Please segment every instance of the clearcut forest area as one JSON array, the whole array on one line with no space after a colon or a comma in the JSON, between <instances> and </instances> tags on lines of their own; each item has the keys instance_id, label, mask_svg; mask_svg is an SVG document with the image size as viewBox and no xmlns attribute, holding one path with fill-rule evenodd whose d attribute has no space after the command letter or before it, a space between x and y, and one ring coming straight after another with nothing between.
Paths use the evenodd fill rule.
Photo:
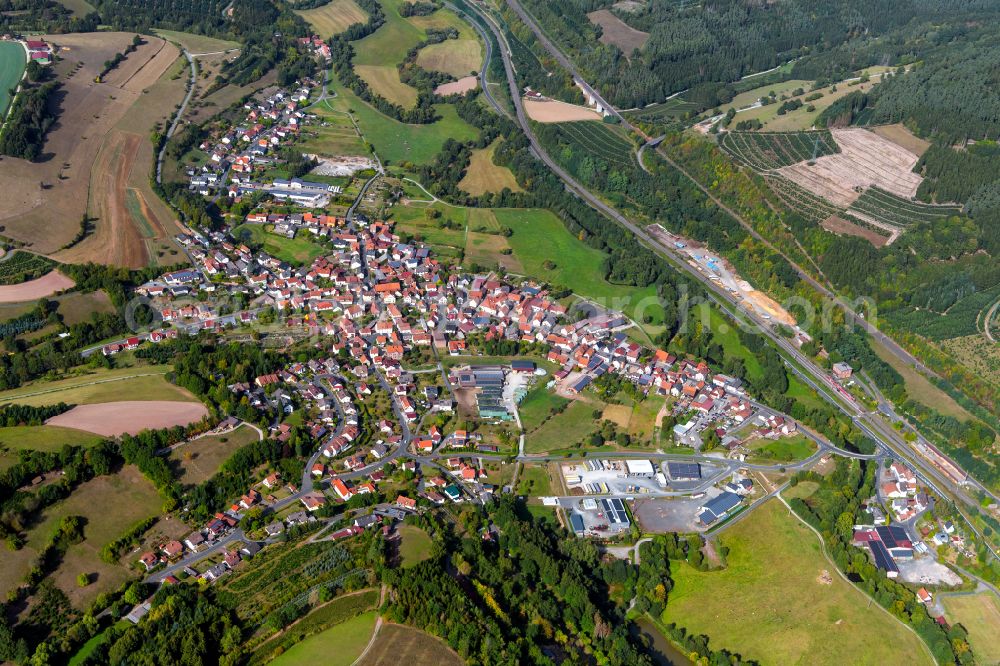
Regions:
<instances>
[{"instance_id":1,"label":"clearcut forest area","mask_svg":"<svg viewBox=\"0 0 1000 666\"><path fill-rule=\"evenodd\" d=\"M1000 618L1000 192L1000 6L978 2L663 0L9 0L0 7L0 653L0 662L18 666L384 664L600 664L605 666L904 663L967 666L996 663Z\"/></svg>"}]
</instances>

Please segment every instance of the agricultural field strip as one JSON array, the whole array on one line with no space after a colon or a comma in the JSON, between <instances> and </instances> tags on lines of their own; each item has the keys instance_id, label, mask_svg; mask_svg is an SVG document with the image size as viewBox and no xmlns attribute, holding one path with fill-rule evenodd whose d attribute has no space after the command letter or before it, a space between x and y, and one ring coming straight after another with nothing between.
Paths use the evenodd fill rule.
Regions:
<instances>
[{"instance_id":1,"label":"agricultural field strip","mask_svg":"<svg viewBox=\"0 0 1000 666\"><path fill-rule=\"evenodd\" d=\"M780 133L742 132L726 132L719 144L735 158L754 169L763 172L841 152L839 147L828 130Z\"/></svg>"},{"instance_id":2,"label":"agricultural field strip","mask_svg":"<svg viewBox=\"0 0 1000 666\"><path fill-rule=\"evenodd\" d=\"M633 154L629 145L625 140L613 134L608 130L592 135L586 134L582 128L576 127L580 123L558 123L559 129L571 137L575 142L599 156L609 161L624 165L634 164Z\"/></svg>"},{"instance_id":3,"label":"agricultural field strip","mask_svg":"<svg viewBox=\"0 0 1000 666\"><path fill-rule=\"evenodd\" d=\"M875 187L870 187L847 209L852 212L867 213L872 216L900 226L907 226L914 222L930 222L958 214L962 211L959 206L927 204L920 202L909 201Z\"/></svg>"},{"instance_id":4,"label":"agricultural field strip","mask_svg":"<svg viewBox=\"0 0 1000 666\"><path fill-rule=\"evenodd\" d=\"M0 403L7 402L12 402L26 398L54 393L58 393L77 388L133 379L141 377L154 376L162 376L166 373L142 373L138 374L96 380L89 382L81 383L28 393L22 393L5 398L0 398Z\"/></svg>"}]
</instances>

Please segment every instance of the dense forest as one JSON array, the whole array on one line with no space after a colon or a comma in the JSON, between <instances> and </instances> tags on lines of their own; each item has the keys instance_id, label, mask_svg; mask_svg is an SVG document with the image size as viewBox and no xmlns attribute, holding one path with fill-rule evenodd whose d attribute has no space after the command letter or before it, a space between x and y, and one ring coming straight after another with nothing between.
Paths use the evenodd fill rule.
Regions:
<instances>
[{"instance_id":1,"label":"dense forest","mask_svg":"<svg viewBox=\"0 0 1000 666\"><path fill-rule=\"evenodd\" d=\"M24 84L21 91L16 97L0 136L0 153L29 160L34 160L40 157L46 133L55 121L52 100L56 93L59 84L52 82L34 86Z\"/></svg>"},{"instance_id":2,"label":"dense forest","mask_svg":"<svg viewBox=\"0 0 1000 666\"><path fill-rule=\"evenodd\" d=\"M852 70L895 56L892 34L914 23L934 24L937 30L964 23L964 18L995 16L996 6L983 0L952 2L921 0L828 3L821 0L796 0L778 3L747 3L740 0L709 0L697 3L669 2L648 2L633 11L614 10L617 16L634 28L650 34L641 51L625 54L616 46L599 43L600 29L588 20L586 13L612 5L606 0L524 0L523 5L562 49L568 52L591 83L619 108L639 107L662 100L674 92L690 89L700 98L712 99L705 90L718 90L744 76L816 54L810 67L832 73L830 66L821 64L831 50L839 54L853 53Z\"/></svg>"},{"instance_id":3,"label":"dense forest","mask_svg":"<svg viewBox=\"0 0 1000 666\"><path fill-rule=\"evenodd\" d=\"M96 30L100 22L100 16L95 12L90 12L84 17L74 17L72 11L54 0L0 0L0 33L33 32L61 33L76 32L88 32Z\"/></svg>"}]
</instances>

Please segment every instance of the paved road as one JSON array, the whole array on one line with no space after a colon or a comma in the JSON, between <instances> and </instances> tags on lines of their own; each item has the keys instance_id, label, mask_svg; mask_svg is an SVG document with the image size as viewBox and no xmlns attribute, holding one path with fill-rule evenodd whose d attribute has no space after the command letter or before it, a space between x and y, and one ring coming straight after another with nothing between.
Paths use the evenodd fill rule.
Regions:
<instances>
[{"instance_id":1,"label":"paved road","mask_svg":"<svg viewBox=\"0 0 1000 666\"><path fill-rule=\"evenodd\" d=\"M197 72L195 61L193 56L186 49L182 49L182 53L188 61L190 70L190 76L187 92L166 133L166 138L157 156L156 175L157 184L162 183L162 165L168 141L174 134L181 119L192 96L195 88Z\"/></svg>"},{"instance_id":2,"label":"paved road","mask_svg":"<svg viewBox=\"0 0 1000 666\"><path fill-rule=\"evenodd\" d=\"M974 498L969 497L961 487L924 462L900 436L877 417L865 413L856 405L836 396L831 388L823 384L827 374L783 337L772 330L769 323L756 321L757 329L773 341L786 358L794 361L790 365L793 372L801 377L823 397L850 418L885 451L914 467L923 480L935 479L936 483L927 484L941 494L940 487L945 487L970 506L979 506ZM740 311L740 306L730 295L666 246L583 186L550 157L535 135L524 111L509 53L500 49L518 121L530 143L533 153L563 181L568 190L633 233L640 242L665 258L677 268L700 282L711 300L733 317ZM864 319L859 318L838 296L830 295L847 313L898 356L910 359L919 369L923 366ZM536 31L536 36L560 62L569 62L540 31ZM527 13L513 0L507 1L520 15ZM500 41L499 28L487 18L487 23ZM526 23L531 27L535 23L528 17ZM570 64L568 70L576 75L576 70ZM741 312L745 321L750 313ZM476 12L483 15L479 7L473 7ZM813 280L826 293L831 293Z\"/></svg>"},{"instance_id":3,"label":"paved road","mask_svg":"<svg viewBox=\"0 0 1000 666\"><path fill-rule=\"evenodd\" d=\"M493 96L489 88L489 83L487 79L488 70L492 57L492 42L482 25L473 17L468 14L463 10L448 2L444 2L445 7L449 9L463 18L473 27L480 36L484 44L485 51L482 68L479 77L481 88L489 104L500 114L509 118L509 113L503 108Z\"/></svg>"}]
</instances>

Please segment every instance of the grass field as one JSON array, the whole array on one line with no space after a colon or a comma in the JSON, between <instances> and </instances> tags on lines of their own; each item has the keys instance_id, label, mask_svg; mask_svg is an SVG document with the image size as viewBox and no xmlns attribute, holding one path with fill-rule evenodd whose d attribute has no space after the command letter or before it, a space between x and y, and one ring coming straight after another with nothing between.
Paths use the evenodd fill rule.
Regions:
<instances>
[{"instance_id":1,"label":"grass field","mask_svg":"<svg viewBox=\"0 0 1000 666\"><path fill-rule=\"evenodd\" d=\"M259 440L258 432L247 426L242 426L234 431L224 434L201 437L172 450L168 459L179 468L178 482L188 486L196 485L210 478L235 451L243 446Z\"/></svg>"},{"instance_id":2,"label":"grass field","mask_svg":"<svg viewBox=\"0 0 1000 666\"><path fill-rule=\"evenodd\" d=\"M327 156L368 155L369 151L362 138L358 136L350 119L346 113L334 113L324 106L320 106L316 109L323 117L324 126L315 124L309 126L301 133L299 146L302 151Z\"/></svg>"},{"instance_id":3,"label":"grass field","mask_svg":"<svg viewBox=\"0 0 1000 666\"><path fill-rule=\"evenodd\" d=\"M408 666L461 666L464 662L444 643L435 637L413 628L400 625L389 624L382 627L376 640L364 658L358 662L358 666L380 666L386 664L404 664Z\"/></svg>"},{"instance_id":4,"label":"grass field","mask_svg":"<svg viewBox=\"0 0 1000 666\"><path fill-rule=\"evenodd\" d=\"M19 42L0 42L0 121L6 118L6 114L11 101L10 90L16 87L21 78L27 64L25 51Z\"/></svg>"},{"instance_id":5,"label":"grass field","mask_svg":"<svg viewBox=\"0 0 1000 666\"><path fill-rule=\"evenodd\" d=\"M675 622L694 634L708 634L715 649L725 648L762 663L855 664L887 663L903 655L914 664L932 664L931 657L920 639L879 607L872 605L863 593L837 575L832 564L823 556L819 539L778 501L771 499L721 536L721 544L730 548L725 571L699 572L685 564L674 565L670 573L675 582L662 621ZM820 578L824 570L832 574L832 582L826 585Z\"/></svg>"},{"instance_id":6,"label":"grass field","mask_svg":"<svg viewBox=\"0 0 1000 666\"><path fill-rule=\"evenodd\" d=\"M52 576L53 581L70 597L76 607L93 599L100 593L116 587L132 576L123 566L104 563L99 556L101 548L140 520L160 513L162 500L152 484L134 466L126 466L117 474L98 477L82 484L65 500L44 509L41 521L29 530L25 551L37 552L46 543L59 521L65 516L80 515L86 519L83 542L70 546L63 560ZM74 580L79 573L89 573L93 582L87 588L79 588Z\"/></svg>"},{"instance_id":7,"label":"grass field","mask_svg":"<svg viewBox=\"0 0 1000 666\"><path fill-rule=\"evenodd\" d=\"M913 368L899 359L876 340L872 339L871 345L876 354L895 369L903 377L907 395L914 400L945 415L951 416L962 421L968 421L973 417L958 403L946 393L940 389Z\"/></svg>"},{"instance_id":8,"label":"grass field","mask_svg":"<svg viewBox=\"0 0 1000 666\"><path fill-rule=\"evenodd\" d=\"M115 309L108 296L103 290L87 293L74 292L55 299L59 302L58 313L62 315L64 322L68 325L90 320L92 313L113 313Z\"/></svg>"},{"instance_id":9,"label":"grass field","mask_svg":"<svg viewBox=\"0 0 1000 666\"><path fill-rule=\"evenodd\" d=\"M533 386L518 406L519 415L524 429L530 431L541 425L542 421L557 409L568 404L569 400L546 388L546 383L543 379Z\"/></svg>"},{"instance_id":10,"label":"grass field","mask_svg":"<svg viewBox=\"0 0 1000 666\"><path fill-rule=\"evenodd\" d=\"M535 497L542 496L547 496L552 494L552 485L548 470L548 466L542 462L538 464L524 464L518 477L518 482L516 490L517 494Z\"/></svg>"},{"instance_id":11,"label":"grass field","mask_svg":"<svg viewBox=\"0 0 1000 666\"><path fill-rule=\"evenodd\" d=\"M526 435L525 449L526 453L539 453L562 449L572 446L578 443L595 430L595 423L592 414L595 409L601 409L602 405L589 403L578 400L571 403L563 412L554 416L537 429Z\"/></svg>"},{"instance_id":12,"label":"grass field","mask_svg":"<svg viewBox=\"0 0 1000 666\"><path fill-rule=\"evenodd\" d=\"M71 11L75 17L83 17L92 12L96 11L95 7L85 0L59 0L59 4L61 4Z\"/></svg>"},{"instance_id":13,"label":"grass field","mask_svg":"<svg viewBox=\"0 0 1000 666\"><path fill-rule=\"evenodd\" d=\"M58 451L65 445L69 445L85 447L93 446L100 442L103 438L97 435L79 430L55 426L17 426L0 428L0 446L10 450L28 449L53 452Z\"/></svg>"},{"instance_id":14,"label":"grass field","mask_svg":"<svg viewBox=\"0 0 1000 666\"><path fill-rule=\"evenodd\" d=\"M268 232L262 225L250 224L244 224L233 229L233 235L241 234L245 231L250 232L252 242L263 245L265 252L281 260L293 265L301 265L308 264L327 250L310 240L307 233L302 233L291 239Z\"/></svg>"},{"instance_id":15,"label":"grass field","mask_svg":"<svg viewBox=\"0 0 1000 666\"><path fill-rule=\"evenodd\" d=\"M420 528L409 525L402 525L397 529L401 539L399 553L402 566L406 567L414 565L426 559L430 554L432 543L429 535Z\"/></svg>"},{"instance_id":16,"label":"grass field","mask_svg":"<svg viewBox=\"0 0 1000 666\"><path fill-rule=\"evenodd\" d=\"M286 652L269 663L275 666L294 666L305 663L320 663L335 666L350 666L362 652L370 640L377 616L376 611L369 611L336 625L293 646Z\"/></svg>"},{"instance_id":17,"label":"grass field","mask_svg":"<svg viewBox=\"0 0 1000 666\"><path fill-rule=\"evenodd\" d=\"M752 452L752 456L772 461L787 462L802 460L816 452L817 448L814 442L803 435L795 435L791 437L784 437L777 440L769 440L760 438L753 441L748 445Z\"/></svg>"},{"instance_id":18,"label":"grass field","mask_svg":"<svg viewBox=\"0 0 1000 666\"><path fill-rule=\"evenodd\" d=\"M326 39L341 32L354 23L364 23L368 18L367 13L358 6L354 0L330 0L332 1L322 6L307 10L294 11L301 17L310 24L319 36Z\"/></svg>"},{"instance_id":19,"label":"grass field","mask_svg":"<svg viewBox=\"0 0 1000 666\"><path fill-rule=\"evenodd\" d=\"M418 90L402 82L399 77L399 72L394 65L367 65L355 64L354 68L356 73L367 83L372 91L386 99L390 102L406 108L414 106L418 97Z\"/></svg>"},{"instance_id":20,"label":"grass field","mask_svg":"<svg viewBox=\"0 0 1000 666\"><path fill-rule=\"evenodd\" d=\"M781 493L786 499L798 498L805 499L811 496L815 493L819 486L818 482L812 481L802 481L793 486L789 487Z\"/></svg>"},{"instance_id":21,"label":"grass field","mask_svg":"<svg viewBox=\"0 0 1000 666\"><path fill-rule=\"evenodd\" d=\"M138 399L156 400L197 401L189 392L166 381L164 375L171 370L171 366L148 366L146 367L95 371L85 375L49 382L36 382L11 390L0 392L0 404L13 402L36 406L64 402L68 404L90 404Z\"/></svg>"},{"instance_id":22,"label":"grass field","mask_svg":"<svg viewBox=\"0 0 1000 666\"><path fill-rule=\"evenodd\" d=\"M420 51L417 58L417 64L426 70L444 72L457 78L461 78L478 72L482 64L482 50L480 44L473 35L471 38L450 39L440 43L427 46Z\"/></svg>"},{"instance_id":23,"label":"grass field","mask_svg":"<svg viewBox=\"0 0 1000 666\"><path fill-rule=\"evenodd\" d=\"M1000 602L992 593L984 592L978 594L966 596L943 597L941 601L945 609L947 619L953 623L961 623L969 633L969 641L977 662L981 664L996 664L1000 663L1000 610Z\"/></svg>"},{"instance_id":24,"label":"grass field","mask_svg":"<svg viewBox=\"0 0 1000 666\"><path fill-rule=\"evenodd\" d=\"M501 139L497 139L486 148L473 151L469 166L464 176L458 185L460 189L473 195L478 196L488 192L501 192L505 187L514 192L522 191L513 174L508 168L494 164L494 154Z\"/></svg>"},{"instance_id":25,"label":"grass field","mask_svg":"<svg viewBox=\"0 0 1000 666\"><path fill-rule=\"evenodd\" d=\"M560 219L548 210L530 209L526 210L496 209L495 214L499 224L512 228L513 232L508 241L527 274L559 286L570 287L576 293L586 298L598 301L613 309L624 311L641 322L645 312L655 325L661 321L662 309L655 297L655 287L648 287L643 289L611 284L605 280L603 271L604 253L586 245L568 232ZM553 269L546 268L547 260L556 263Z\"/></svg>"},{"instance_id":26,"label":"grass field","mask_svg":"<svg viewBox=\"0 0 1000 666\"><path fill-rule=\"evenodd\" d=\"M151 32L164 39L178 44L191 53L212 53L240 48L240 44L234 41L224 40L192 33L161 29L155 29Z\"/></svg>"},{"instance_id":27,"label":"grass field","mask_svg":"<svg viewBox=\"0 0 1000 666\"><path fill-rule=\"evenodd\" d=\"M431 124L405 124L383 115L337 82L331 82L329 88L337 93L337 98L323 102L333 111L350 111L355 118L365 138L373 147L385 164L396 164L407 162L422 164L432 161L448 138L453 138L458 141L468 141L479 135L476 129L459 118L454 106L445 104L435 105L436 110L441 119ZM323 105L311 108L319 116L339 115L324 110Z\"/></svg>"}]
</instances>

